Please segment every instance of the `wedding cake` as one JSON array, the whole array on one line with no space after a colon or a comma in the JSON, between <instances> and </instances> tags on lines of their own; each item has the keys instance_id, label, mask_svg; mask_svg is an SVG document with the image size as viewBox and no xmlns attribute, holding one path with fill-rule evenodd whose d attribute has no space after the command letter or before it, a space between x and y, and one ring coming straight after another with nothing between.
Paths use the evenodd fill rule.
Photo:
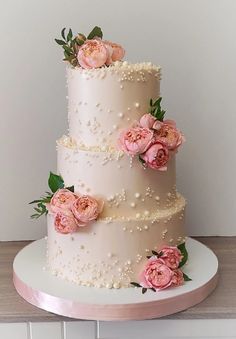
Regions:
<instances>
[{"instance_id":1,"label":"wedding cake","mask_svg":"<svg viewBox=\"0 0 236 339\"><path fill-rule=\"evenodd\" d=\"M78 34L74 37L70 29L66 36L64 28L61 33L62 39L55 40L64 50L67 77L68 97L68 118L69 132L57 141L57 174L50 173L49 182L50 191L41 199L32 202L37 204L35 218L47 213L48 232L47 243L47 269L57 277L79 285L103 288L111 288L142 287L143 294L149 289L156 291L169 287L179 286L189 279L183 272L181 268L187 260L187 252L185 246L184 211L186 203L182 195L176 191L175 155L185 139L173 120L165 119L165 112L161 107L160 86L161 68L149 62L135 63L123 61L124 49L118 44L104 40L100 28L95 27L89 35Z\"/></svg>"}]
</instances>

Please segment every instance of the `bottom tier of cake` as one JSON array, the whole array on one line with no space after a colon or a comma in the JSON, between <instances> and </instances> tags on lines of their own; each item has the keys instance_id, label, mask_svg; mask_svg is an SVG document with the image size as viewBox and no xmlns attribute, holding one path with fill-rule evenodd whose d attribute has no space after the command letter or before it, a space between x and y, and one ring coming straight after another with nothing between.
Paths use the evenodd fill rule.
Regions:
<instances>
[{"instance_id":1,"label":"bottom tier of cake","mask_svg":"<svg viewBox=\"0 0 236 339\"><path fill-rule=\"evenodd\" d=\"M112 288L130 287L130 281L139 281L139 275L146 261L146 256L150 255L152 250L158 250L165 245L171 245L175 246L185 241L184 219L185 203L185 199L180 195L174 205L170 208L158 212L146 218L138 219L125 218L115 219L110 218L100 219L86 227L80 228L78 232L71 234L61 234L57 232L54 227L54 215L48 215L47 267L52 273L60 278L67 280L79 285Z\"/></svg>"}]
</instances>

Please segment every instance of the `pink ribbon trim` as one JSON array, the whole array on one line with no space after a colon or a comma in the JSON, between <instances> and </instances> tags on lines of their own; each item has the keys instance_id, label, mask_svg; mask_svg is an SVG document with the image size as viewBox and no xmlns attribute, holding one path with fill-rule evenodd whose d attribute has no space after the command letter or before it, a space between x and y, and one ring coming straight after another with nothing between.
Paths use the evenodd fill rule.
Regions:
<instances>
[{"instance_id":1,"label":"pink ribbon trim","mask_svg":"<svg viewBox=\"0 0 236 339\"><path fill-rule=\"evenodd\" d=\"M13 271L13 279L14 285L18 293L28 302L33 305L50 312L64 316L78 319L111 321L118 320L140 320L145 319L158 318L184 310L200 302L210 294L216 286L218 278L218 274L215 275L209 282L195 290L181 295L163 300L132 304L107 305L85 304L76 301L76 302L47 294L47 293L36 290L26 285Z\"/></svg>"}]
</instances>

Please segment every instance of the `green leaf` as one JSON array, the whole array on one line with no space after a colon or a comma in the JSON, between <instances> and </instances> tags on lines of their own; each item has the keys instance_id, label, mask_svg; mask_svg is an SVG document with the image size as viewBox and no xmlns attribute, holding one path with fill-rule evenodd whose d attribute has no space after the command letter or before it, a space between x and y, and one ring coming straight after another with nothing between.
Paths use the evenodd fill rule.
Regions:
<instances>
[{"instance_id":1,"label":"green leaf","mask_svg":"<svg viewBox=\"0 0 236 339\"><path fill-rule=\"evenodd\" d=\"M34 200L30 202L28 203L31 204L42 202L41 201L43 200Z\"/></svg>"},{"instance_id":2,"label":"green leaf","mask_svg":"<svg viewBox=\"0 0 236 339\"><path fill-rule=\"evenodd\" d=\"M43 198L42 201L44 203L49 203L51 201L52 195L51 193L51 195Z\"/></svg>"},{"instance_id":3,"label":"green leaf","mask_svg":"<svg viewBox=\"0 0 236 339\"><path fill-rule=\"evenodd\" d=\"M67 42L71 40L73 36L73 34L71 28L70 28L68 33L67 36L67 40L66 38Z\"/></svg>"},{"instance_id":4,"label":"green leaf","mask_svg":"<svg viewBox=\"0 0 236 339\"><path fill-rule=\"evenodd\" d=\"M163 253L162 251L159 251L157 256L158 258L162 257Z\"/></svg>"},{"instance_id":5,"label":"green leaf","mask_svg":"<svg viewBox=\"0 0 236 339\"><path fill-rule=\"evenodd\" d=\"M145 161L142 159L140 155L139 156L138 158L139 160L142 164L143 165L145 165Z\"/></svg>"},{"instance_id":6,"label":"green leaf","mask_svg":"<svg viewBox=\"0 0 236 339\"><path fill-rule=\"evenodd\" d=\"M146 256L147 259L149 259L153 256Z\"/></svg>"},{"instance_id":7,"label":"green leaf","mask_svg":"<svg viewBox=\"0 0 236 339\"><path fill-rule=\"evenodd\" d=\"M156 289L154 288L150 288L150 290L153 290L151 291L156 292Z\"/></svg>"},{"instance_id":8,"label":"green leaf","mask_svg":"<svg viewBox=\"0 0 236 339\"><path fill-rule=\"evenodd\" d=\"M74 193L74 186L69 186L71 187L66 187L66 189Z\"/></svg>"},{"instance_id":9,"label":"green leaf","mask_svg":"<svg viewBox=\"0 0 236 339\"><path fill-rule=\"evenodd\" d=\"M130 282L130 284L136 287L143 287L141 285L135 282Z\"/></svg>"},{"instance_id":10,"label":"green leaf","mask_svg":"<svg viewBox=\"0 0 236 339\"><path fill-rule=\"evenodd\" d=\"M66 28L63 28L61 32L61 35L64 40L66 40L65 36L65 32Z\"/></svg>"},{"instance_id":11,"label":"green leaf","mask_svg":"<svg viewBox=\"0 0 236 339\"><path fill-rule=\"evenodd\" d=\"M52 192L54 193L59 189L64 188L64 181L60 175L57 175L51 172L50 171L50 175L48 180L48 184Z\"/></svg>"},{"instance_id":12,"label":"green leaf","mask_svg":"<svg viewBox=\"0 0 236 339\"><path fill-rule=\"evenodd\" d=\"M92 30L87 37L87 39L93 39L94 37L98 37L102 39L103 35L101 28L97 26L95 26Z\"/></svg>"},{"instance_id":13,"label":"green leaf","mask_svg":"<svg viewBox=\"0 0 236 339\"><path fill-rule=\"evenodd\" d=\"M155 256L158 256L158 253L156 251L152 250L152 254Z\"/></svg>"},{"instance_id":14,"label":"green leaf","mask_svg":"<svg viewBox=\"0 0 236 339\"><path fill-rule=\"evenodd\" d=\"M145 294L147 292L147 288L142 288L142 294Z\"/></svg>"},{"instance_id":15,"label":"green leaf","mask_svg":"<svg viewBox=\"0 0 236 339\"><path fill-rule=\"evenodd\" d=\"M32 217L30 218L34 219L38 219L41 215L37 214L34 214L30 216Z\"/></svg>"},{"instance_id":16,"label":"green leaf","mask_svg":"<svg viewBox=\"0 0 236 339\"><path fill-rule=\"evenodd\" d=\"M188 254L185 244L185 242L177 246L177 247L180 251L183 257L179 265L179 269L180 268L187 262L188 258Z\"/></svg>"},{"instance_id":17,"label":"green leaf","mask_svg":"<svg viewBox=\"0 0 236 339\"><path fill-rule=\"evenodd\" d=\"M162 110L161 105L162 97L160 97L154 102L154 104L152 99L150 99L150 104L149 113L154 116L157 120L162 121L163 121L164 117L166 111Z\"/></svg>"},{"instance_id":18,"label":"green leaf","mask_svg":"<svg viewBox=\"0 0 236 339\"><path fill-rule=\"evenodd\" d=\"M59 39L55 39L56 43L60 45L64 45L67 43L64 41Z\"/></svg>"},{"instance_id":19,"label":"green leaf","mask_svg":"<svg viewBox=\"0 0 236 339\"><path fill-rule=\"evenodd\" d=\"M183 275L184 281L192 281L192 279L188 277L184 272Z\"/></svg>"},{"instance_id":20,"label":"green leaf","mask_svg":"<svg viewBox=\"0 0 236 339\"><path fill-rule=\"evenodd\" d=\"M65 52L66 52L68 56L74 56L73 50L69 47L67 45L63 45L63 48Z\"/></svg>"}]
</instances>

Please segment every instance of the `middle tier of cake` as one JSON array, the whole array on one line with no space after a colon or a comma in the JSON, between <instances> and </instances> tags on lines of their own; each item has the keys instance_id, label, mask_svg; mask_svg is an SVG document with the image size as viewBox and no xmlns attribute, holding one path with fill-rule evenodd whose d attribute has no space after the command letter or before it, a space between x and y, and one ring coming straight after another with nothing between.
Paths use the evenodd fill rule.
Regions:
<instances>
[{"instance_id":1,"label":"middle tier of cake","mask_svg":"<svg viewBox=\"0 0 236 339\"><path fill-rule=\"evenodd\" d=\"M79 149L73 141L68 137L63 137L57 143L58 160L57 171L63 178L66 186L74 186L76 192L80 194L87 194L104 200L104 208L101 217L109 219L123 216L141 220L146 218L157 211L164 211L174 206L179 195L176 191L175 158L174 152L169 160L167 172L158 171L148 168L144 168L137 158L131 158L119 151L103 151L100 149Z\"/></svg>"}]
</instances>

